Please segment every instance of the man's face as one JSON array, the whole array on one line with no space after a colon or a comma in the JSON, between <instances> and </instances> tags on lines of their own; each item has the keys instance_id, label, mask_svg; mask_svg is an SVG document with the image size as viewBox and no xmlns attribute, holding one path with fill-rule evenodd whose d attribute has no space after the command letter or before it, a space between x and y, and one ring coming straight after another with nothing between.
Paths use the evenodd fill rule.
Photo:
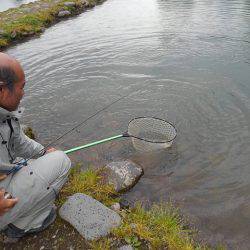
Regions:
<instances>
[{"instance_id":1,"label":"man's face","mask_svg":"<svg viewBox=\"0 0 250 250\"><path fill-rule=\"evenodd\" d=\"M15 83L13 89L11 90L6 86L0 86L0 98L1 98L0 102L0 106L1 106L9 111L13 111L17 109L24 94L24 92L25 78L24 73L21 67L17 67L14 69L18 77L18 82Z\"/></svg>"}]
</instances>

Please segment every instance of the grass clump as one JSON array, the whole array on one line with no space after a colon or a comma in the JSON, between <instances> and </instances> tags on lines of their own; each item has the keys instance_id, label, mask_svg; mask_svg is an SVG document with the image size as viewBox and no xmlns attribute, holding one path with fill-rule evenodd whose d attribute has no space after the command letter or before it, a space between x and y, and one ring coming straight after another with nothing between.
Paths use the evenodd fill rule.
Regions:
<instances>
[{"instance_id":1,"label":"grass clump","mask_svg":"<svg viewBox=\"0 0 250 250\"><path fill-rule=\"evenodd\" d=\"M5 39L0 38L0 49L2 47L6 47L8 45L8 41Z\"/></svg>"},{"instance_id":2,"label":"grass clump","mask_svg":"<svg viewBox=\"0 0 250 250\"><path fill-rule=\"evenodd\" d=\"M130 211L124 214L123 223L119 228L113 230L113 233L116 237L125 239L126 242L139 247L140 245L138 242L139 240L145 243L154 249L168 249L179 250L183 249L187 250L196 249L193 241L190 236L191 232L190 229L185 228L183 221L176 208L175 208L169 203L165 203L167 204L153 205L148 211L142 208L142 205L138 204Z\"/></svg>"},{"instance_id":3,"label":"grass clump","mask_svg":"<svg viewBox=\"0 0 250 250\"><path fill-rule=\"evenodd\" d=\"M35 134L32 128L30 127L24 127L23 130L26 136L27 136L31 139L35 140L36 138Z\"/></svg>"},{"instance_id":4,"label":"grass clump","mask_svg":"<svg viewBox=\"0 0 250 250\"><path fill-rule=\"evenodd\" d=\"M91 242L90 244L90 248L93 250L105 250L103 249L107 250L111 249L112 245L112 243L111 239L107 238L103 238L103 239Z\"/></svg>"},{"instance_id":5,"label":"grass clump","mask_svg":"<svg viewBox=\"0 0 250 250\"><path fill-rule=\"evenodd\" d=\"M80 168L81 166L78 164L76 167L72 168L69 177L68 181L61 191L59 196L58 205L64 203L67 197L76 193L83 193L90 196L108 206L109 206L118 201L117 195L114 189L113 185L108 184L104 182L104 179L102 175L103 169L93 170L94 169L89 169L83 172Z\"/></svg>"}]
</instances>

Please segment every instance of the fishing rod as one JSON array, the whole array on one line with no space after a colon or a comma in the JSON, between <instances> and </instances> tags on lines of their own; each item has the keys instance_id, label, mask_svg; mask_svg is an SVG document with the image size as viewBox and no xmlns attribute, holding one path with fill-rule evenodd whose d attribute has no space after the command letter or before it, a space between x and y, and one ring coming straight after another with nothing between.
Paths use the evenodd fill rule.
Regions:
<instances>
[{"instance_id":1,"label":"fishing rod","mask_svg":"<svg viewBox=\"0 0 250 250\"><path fill-rule=\"evenodd\" d=\"M76 151L94 146L99 144L118 139L124 137L131 137L133 145L137 150L142 151L148 151L164 149L170 147L177 134L175 127L170 123L162 119L154 117L136 117L129 122L127 131L126 131L121 134L97 141L80 146L64 151L65 155ZM29 160L46 151L46 149L54 143L83 125L89 120L98 114L107 109L111 106L123 99L134 93L138 92L142 88L138 89L138 90L123 96L117 99L103 108L99 110L58 137L48 144L41 150L37 153L33 154L29 159L23 159L17 163L15 167L10 170L7 174L11 173L16 172L26 165Z\"/></svg>"},{"instance_id":2,"label":"fishing rod","mask_svg":"<svg viewBox=\"0 0 250 250\"><path fill-rule=\"evenodd\" d=\"M47 148L49 147L57 141L64 137L65 136L71 133L78 128L85 124L86 122L94 117L100 113L104 111L116 103L129 96L130 95L135 93L141 90L143 88L140 88L135 91L131 92L126 95L122 96L104 107L88 117L81 122L76 125L72 128L67 131L49 143L41 150L37 153L33 154L32 156L27 159L23 159L17 162L15 167L14 167L6 174L8 175L19 170L24 166L28 164L26 163L31 159L39 155L44 152L45 153Z\"/></svg>"}]
</instances>

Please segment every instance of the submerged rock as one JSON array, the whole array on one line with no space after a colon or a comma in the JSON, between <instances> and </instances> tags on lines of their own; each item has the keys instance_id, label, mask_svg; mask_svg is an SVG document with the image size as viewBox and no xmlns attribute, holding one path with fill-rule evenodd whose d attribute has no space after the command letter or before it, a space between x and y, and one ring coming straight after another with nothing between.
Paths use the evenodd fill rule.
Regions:
<instances>
[{"instance_id":1,"label":"submerged rock","mask_svg":"<svg viewBox=\"0 0 250 250\"><path fill-rule=\"evenodd\" d=\"M117 192L121 192L129 189L132 187L136 184L143 173L143 169L137 164L136 164L131 161L127 160L125 161L121 161L109 163L109 164L105 166L105 177L105 181L110 184L114 185L115 191Z\"/></svg>"},{"instance_id":2,"label":"submerged rock","mask_svg":"<svg viewBox=\"0 0 250 250\"><path fill-rule=\"evenodd\" d=\"M108 208L98 201L85 194L78 193L69 197L65 204L60 208L59 213L62 218L68 222L74 227L75 227L80 234L87 240L94 240L107 235L111 229L120 225L121 219L119 215L115 212Z\"/></svg>"},{"instance_id":3,"label":"submerged rock","mask_svg":"<svg viewBox=\"0 0 250 250\"><path fill-rule=\"evenodd\" d=\"M122 209L130 209L128 208L133 207L133 204L123 197L122 197L119 202L121 210Z\"/></svg>"},{"instance_id":4,"label":"submerged rock","mask_svg":"<svg viewBox=\"0 0 250 250\"><path fill-rule=\"evenodd\" d=\"M72 15L71 14L71 12L67 10L61 10L63 11L58 11L60 12L56 15L59 17L64 17Z\"/></svg>"}]
</instances>

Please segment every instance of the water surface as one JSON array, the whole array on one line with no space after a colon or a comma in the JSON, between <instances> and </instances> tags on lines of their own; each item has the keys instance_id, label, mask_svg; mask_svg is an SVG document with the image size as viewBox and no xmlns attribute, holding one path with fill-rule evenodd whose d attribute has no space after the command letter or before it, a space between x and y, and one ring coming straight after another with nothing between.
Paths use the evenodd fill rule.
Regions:
<instances>
[{"instance_id":1,"label":"water surface","mask_svg":"<svg viewBox=\"0 0 250 250\"><path fill-rule=\"evenodd\" d=\"M14 8L27 3L37 1L35 0L1 0L0 3L0 12L7 10L11 8Z\"/></svg>"},{"instance_id":2,"label":"water surface","mask_svg":"<svg viewBox=\"0 0 250 250\"><path fill-rule=\"evenodd\" d=\"M84 162L84 166L93 165L100 166L109 161L127 158L131 159L144 166L145 174L138 184L126 195L128 199L149 202L173 199L198 227L203 237L213 244L222 241L232 248L247 249L250 243L250 107L250 2L246 0L218 0L214 1L198 0L175 1L171 0L109 0L103 4L74 18L59 23L47 30L41 37L9 49L7 52L20 60L26 72L27 81L26 96L23 103L26 107L25 121L36 129L42 142L46 143L122 95L131 94L88 122L83 128L56 144L64 149L121 133L126 131L129 120L137 116L154 116L166 119L176 125L178 135L172 148L166 151L153 154L140 154L134 151L128 138L123 139L76 153L70 157Z\"/></svg>"}]
</instances>

